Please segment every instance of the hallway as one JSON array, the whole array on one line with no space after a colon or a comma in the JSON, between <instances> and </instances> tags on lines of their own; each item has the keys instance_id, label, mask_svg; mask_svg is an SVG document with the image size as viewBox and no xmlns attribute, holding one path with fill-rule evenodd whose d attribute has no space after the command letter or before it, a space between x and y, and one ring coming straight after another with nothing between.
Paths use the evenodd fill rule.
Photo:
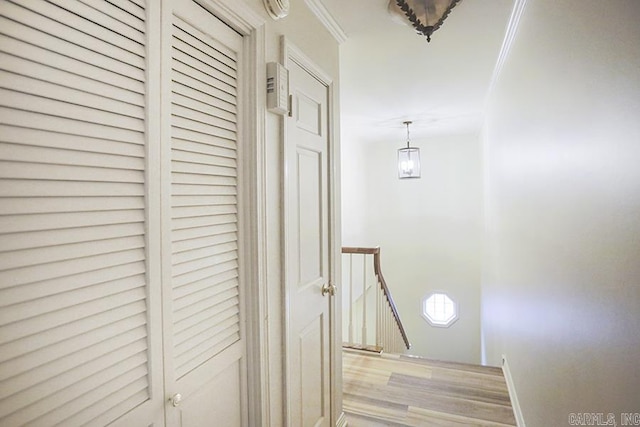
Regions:
<instances>
[{"instance_id":1,"label":"hallway","mask_svg":"<svg viewBox=\"0 0 640 427\"><path fill-rule=\"evenodd\" d=\"M492 427L516 425L503 373L499 368L436 361L397 355L385 355L345 350L343 354L344 410L350 427L402 426L475 426Z\"/></svg>"}]
</instances>

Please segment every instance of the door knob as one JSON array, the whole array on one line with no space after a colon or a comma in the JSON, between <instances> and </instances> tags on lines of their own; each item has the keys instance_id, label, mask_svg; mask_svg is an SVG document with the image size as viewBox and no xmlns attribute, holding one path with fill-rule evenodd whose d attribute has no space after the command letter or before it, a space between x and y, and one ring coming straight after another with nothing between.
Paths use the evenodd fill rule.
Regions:
<instances>
[{"instance_id":1,"label":"door knob","mask_svg":"<svg viewBox=\"0 0 640 427\"><path fill-rule=\"evenodd\" d=\"M323 285L322 290L322 295L325 296L328 294L331 296L334 296L337 290L337 287L330 282L327 284Z\"/></svg>"},{"instance_id":2,"label":"door knob","mask_svg":"<svg viewBox=\"0 0 640 427\"><path fill-rule=\"evenodd\" d=\"M179 393L175 393L170 399L171 404L175 407L178 407L180 404L182 400L182 395Z\"/></svg>"}]
</instances>

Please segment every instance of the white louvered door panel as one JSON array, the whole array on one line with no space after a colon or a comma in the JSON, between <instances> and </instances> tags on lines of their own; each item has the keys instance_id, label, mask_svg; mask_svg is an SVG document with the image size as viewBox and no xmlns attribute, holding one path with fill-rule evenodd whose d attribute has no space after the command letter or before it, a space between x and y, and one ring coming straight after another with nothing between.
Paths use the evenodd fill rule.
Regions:
<instances>
[{"instance_id":1,"label":"white louvered door panel","mask_svg":"<svg viewBox=\"0 0 640 427\"><path fill-rule=\"evenodd\" d=\"M12 1L0 0L0 425L104 425L147 408L151 399L150 347L145 224L146 128L145 116L146 64L146 13L143 2L88 0ZM154 423L153 417L142 418L145 426Z\"/></svg>"},{"instance_id":2,"label":"white louvered door panel","mask_svg":"<svg viewBox=\"0 0 640 427\"><path fill-rule=\"evenodd\" d=\"M242 37L190 0L174 2L174 14L171 18L171 174L170 178L171 198L171 237L170 241L172 306L171 361L170 383L185 398L176 415L175 425L197 426L213 417L219 425L231 426L240 424L241 417L241 360L244 354L244 342L241 336L241 318L238 231L238 76Z\"/></svg>"}]
</instances>

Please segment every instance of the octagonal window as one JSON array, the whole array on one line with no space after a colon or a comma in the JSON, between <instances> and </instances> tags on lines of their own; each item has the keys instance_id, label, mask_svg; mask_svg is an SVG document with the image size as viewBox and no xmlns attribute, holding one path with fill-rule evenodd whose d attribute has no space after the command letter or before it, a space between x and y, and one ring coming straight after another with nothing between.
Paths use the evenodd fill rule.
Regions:
<instances>
[{"instance_id":1,"label":"octagonal window","mask_svg":"<svg viewBox=\"0 0 640 427\"><path fill-rule=\"evenodd\" d=\"M431 325L441 327L447 327L457 320L458 316L458 310L457 303L446 294L441 292L435 292L430 294L423 300L422 313L423 316Z\"/></svg>"}]
</instances>

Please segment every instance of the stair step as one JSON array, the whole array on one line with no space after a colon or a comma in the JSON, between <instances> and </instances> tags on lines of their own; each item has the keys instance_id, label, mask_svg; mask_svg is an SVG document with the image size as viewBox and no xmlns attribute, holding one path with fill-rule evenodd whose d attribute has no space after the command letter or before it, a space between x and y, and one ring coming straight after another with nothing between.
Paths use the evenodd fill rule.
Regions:
<instances>
[{"instance_id":1,"label":"stair step","mask_svg":"<svg viewBox=\"0 0 640 427\"><path fill-rule=\"evenodd\" d=\"M360 344L343 342L343 349L355 350L369 352L373 353L380 354L383 352L383 348L379 346L373 345L364 345Z\"/></svg>"},{"instance_id":2,"label":"stair step","mask_svg":"<svg viewBox=\"0 0 640 427\"><path fill-rule=\"evenodd\" d=\"M397 359L405 362L424 365L434 367L480 373L502 375L502 369L499 367L458 362L437 360L435 359L431 359L420 356L385 353L382 357L393 359Z\"/></svg>"}]
</instances>

